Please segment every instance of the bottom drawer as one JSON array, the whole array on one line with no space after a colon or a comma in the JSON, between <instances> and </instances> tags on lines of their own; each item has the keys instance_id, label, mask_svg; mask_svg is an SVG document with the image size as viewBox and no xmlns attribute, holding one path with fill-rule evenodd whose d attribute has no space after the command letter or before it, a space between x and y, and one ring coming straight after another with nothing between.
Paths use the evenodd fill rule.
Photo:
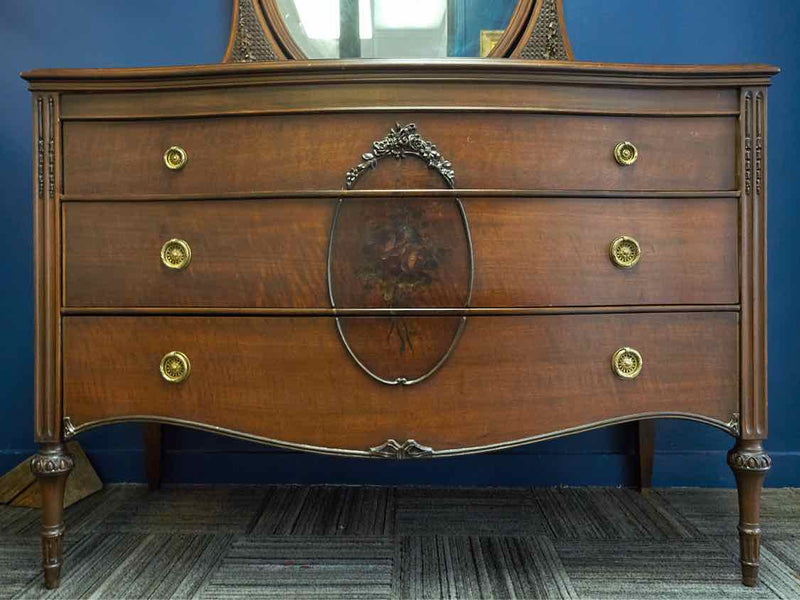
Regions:
<instances>
[{"instance_id":1,"label":"bottom drawer","mask_svg":"<svg viewBox=\"0 0 800 600\"><path fill-rule=\"evenodd\" d=\"M734 312L584 315L472 316L442 367L419 384L388 386L373 379L348 355L331 317L70 316L63 319L63 378L64 414L77 430L101 422L151 417L312 449L364 452L393 438L402 444L408 438L437 451L493 447L654 413L672 413L724 425L738 409L738 314ZM640 375L626 380L612 373L611 356L619 347L633 347L644 357ZM167 383L159 369L163 355L177 350L189 358L190 374L180 383ZM380 335L370 351L376 354L405 352L411 361L423 349L402 349L387 336ZM395 329L403 325L375 318L374 323ZM167 366L167 376L181 373Z\"/></svg>"}]
</instances>

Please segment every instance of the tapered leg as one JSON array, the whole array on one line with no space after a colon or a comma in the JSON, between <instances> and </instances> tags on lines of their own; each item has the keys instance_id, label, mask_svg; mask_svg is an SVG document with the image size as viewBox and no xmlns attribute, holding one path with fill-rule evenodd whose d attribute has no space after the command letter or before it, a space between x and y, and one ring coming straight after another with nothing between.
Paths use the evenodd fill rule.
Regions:
<instances>
[{"instance_id":1,"label":"tapered leg","mask_svg":"<svg viewBox=\"0 0 800 600\"><path fill-rule=\"evenodd\" d=\"M652 487L652 479L654 460L655 420L651 419L647 419L638 421L638 450L639 468L638 487L639 491L643 493L649 491Z\"/></svg>"},{"instance_id":2,"label":"tapered leg","mask_svg":"<svg viewBox=\"0 0 800 600\"><path fill-rule=\"evenodd\" d=\"M143 440L145 463L145 471L149 489L153 491L160 489L161 477L162 445L162 425L159 423L145 423L143 431Z\"/></svg>"},{"instance_id":3,"label":"tapered leg","mask_svg":"<svg viewBox=\"0 0 800 600\"><path fill-rule=\"evenodd\" d=\"M728 454L728 463L736 477L740 515L738 528L740 543L740 559L742 571L742 583L747 586L756 586L758 577L761 532L759 520L760 502L763 479L772 464L771 457L764 451L761 440L743 440L739 439L734 447Z\"/></svg>"},{"instance_id":4,"label":"tapered leg","mask_svg":"<svg viewBox=\"0 0 800 600\"><path fill-rule=\"evenodd\" d=\"M66 451L63 443L41 444L39 453L31 459L31 469L39 482L42 500L41 543L45 585L49 590L59 586L63 554L62 539L64 529L63 516L64 491L67 478L74 465L72 458Z\"/></svg>"}]
</instances>

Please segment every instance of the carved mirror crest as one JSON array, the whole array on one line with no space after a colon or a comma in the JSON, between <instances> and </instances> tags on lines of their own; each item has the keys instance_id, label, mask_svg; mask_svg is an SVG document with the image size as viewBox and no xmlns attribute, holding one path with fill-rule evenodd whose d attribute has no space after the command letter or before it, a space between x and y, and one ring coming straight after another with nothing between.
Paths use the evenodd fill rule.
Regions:
<instances>
[{"instance_id":1,"label":"carved mirror crest","mask_svg":"<svg viewBox=\"0 0 800 600\"><path fill-rule=\"evenodd\" d=\"M223 62L257 62L261 61L352 58L387 58L502 57L544 60L572 60L573 56L564 26L562 0L234 0L231 34Z\"/></svg>"}]
</instances>

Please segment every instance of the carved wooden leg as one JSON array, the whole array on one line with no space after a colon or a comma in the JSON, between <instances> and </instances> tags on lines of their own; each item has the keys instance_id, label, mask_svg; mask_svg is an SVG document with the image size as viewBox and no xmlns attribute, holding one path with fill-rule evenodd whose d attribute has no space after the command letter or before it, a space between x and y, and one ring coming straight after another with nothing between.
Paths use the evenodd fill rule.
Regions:
<instances>
[{"instance_id":1,"label":"carved wooden leg","mask_svg":"<svg viewBox=\"0 0 800 600\"><path fill-rule=\"evenodd\" d=\"M145 471L149 489L153 491L160 489L161 475L162 447L162 425L159 423L145 423L143 431L143 440L145 464Z\"/></svg>"},{"instance_id":2,"label":"carved wooden leg","mask_svg":"<svg viewBox=\"0 0 800 600\"><path fill-rule=\"evenodd\" d=\"M643 493L649 491L652 487L652 479L654 460L655 420L651 419L647 419L638 421L638 450L639 470L638 487L639 491Z\"/></svg>"},{"instance_id":3,"label":"carved wooden leg","mask_svg":"<svg viewBox=\"0 0 800 600\"><path fill-rule=\"evenodd\" d=\"M737 484L740 515L738 528L740 543L740 559L742 571L742 583L747 586L756 586L758 579L758 575L761 534L759 519L760 501L763 479L772 464L771 457L764 451L761 440L743 440L739 439L733 449L729 451L727 460L735 475Z\"/></svg>"},{"instance_id":4,"label":"carved wooden leg","mask_svg":"<svg viewBox=\"0 0 800 600\"><path fill-rule=\"evenodd\" d=\"M63 517L64 492L67 477L75 464L62 443L41 444L39 453L31 459L31 470L38 480L42 499L42 514L41 537L43 564L45 579L45 586L49 589L58 588L60 581L60 572L63 558L62 539L64 530Z\"/></svg>"}]
</instances>

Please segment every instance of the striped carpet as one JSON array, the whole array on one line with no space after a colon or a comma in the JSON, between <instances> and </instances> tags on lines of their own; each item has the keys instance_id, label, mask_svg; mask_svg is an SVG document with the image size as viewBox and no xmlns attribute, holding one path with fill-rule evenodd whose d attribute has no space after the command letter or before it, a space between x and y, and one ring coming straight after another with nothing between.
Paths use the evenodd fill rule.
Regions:
<instances>
[{"instance_id":1,"label":"striped carpet","mask_svg":"<svg viewBox=\"0 0 800 600\"><path fill-rule=\"evenodd\" d=\"M69 508L66 515L65 572L60 590L44 591L39 572L38 511L0 506L0 598L369 598L463 598L693 599L800 598L800 489L766 489L763 498L762 584L750 589L739 585L736 496L734 490L664 489L641 495L629 489L591 488L520 489L456 489L314 486L179 486L152 493L142 486L115 485Z\"/></svg>"}]
</instances>

